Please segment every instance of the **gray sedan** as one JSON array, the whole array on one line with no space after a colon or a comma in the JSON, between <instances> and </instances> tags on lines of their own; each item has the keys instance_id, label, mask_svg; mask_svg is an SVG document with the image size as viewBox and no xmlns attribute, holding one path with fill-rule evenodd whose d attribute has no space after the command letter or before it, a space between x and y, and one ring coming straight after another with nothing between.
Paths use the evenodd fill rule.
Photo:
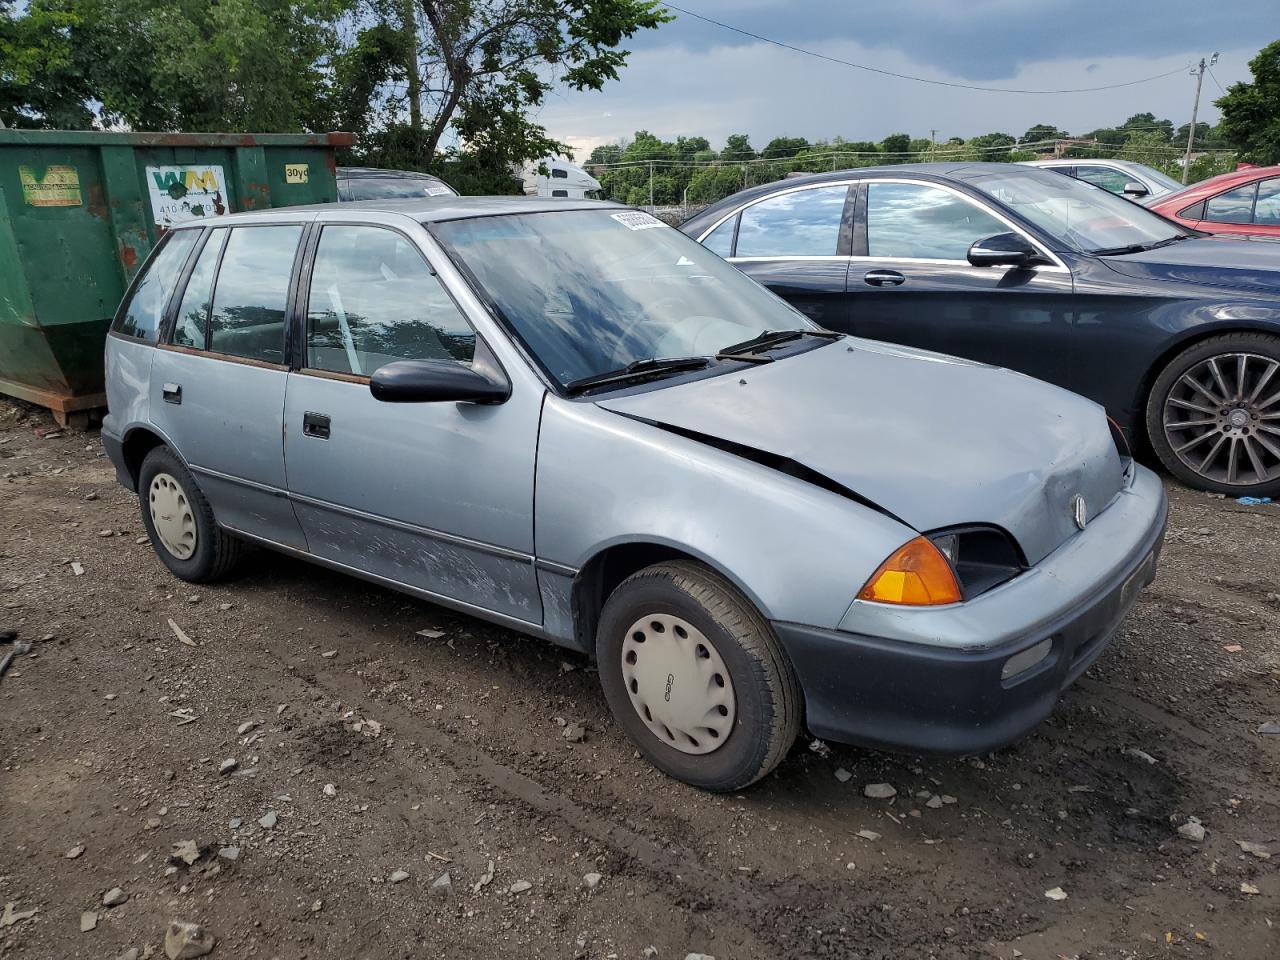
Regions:
<instances>
[{"instance_id":1,"label":"gray sedan","mask_svg":"<svg viewBox=\"0 0 1280 960\"><path fill-rule=\"evenodd\" d=\"M736 791L770 772L804 726L819 737L894 749L963 753L992 749L1033 729L1095 658L1154 573L1167 509L1161 483L1120 449L1100 406L1009 370L825 332L711 252L642 212L595 202L440 197L237 215L179 226L158 246L121 305L106 347L110 411L102 437L122 483L136 492L157 556L178 578L199 583L226 576L247 545L264 545L595 656L605 696L619 725L656 767L701 788Z\"/></svg>"}]
</instances>

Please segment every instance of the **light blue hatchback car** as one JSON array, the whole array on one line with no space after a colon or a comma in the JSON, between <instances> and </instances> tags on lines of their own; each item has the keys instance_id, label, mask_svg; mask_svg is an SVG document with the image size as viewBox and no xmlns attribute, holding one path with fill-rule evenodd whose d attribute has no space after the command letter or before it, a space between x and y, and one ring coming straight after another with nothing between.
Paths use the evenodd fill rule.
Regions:
<instances>
[{"instance_id":1,"label":"light blue hatchback car","mask_svg":"<svg viewBox=\"0 0 1280 960\"><path fill-rule=\"evenodd\" d=\"M243 214L186 224L170 232L140 272L118 313L106 347L109 406L102 437L122 483L136 491L157 555L177 577L198 583L227 575L246 544L265 545L596 656L604 693L617 722L654 765L708 790L737 790L767 774L786 754L802 725L819 737L895 749L965 754L994 748L1031 730L1099 653L1154 572L1167 513L1162 484L1124 452L1096 403L1007 370L828 333L694 241L637 210L590 201L439 197Z\"/></svg>"}]
</instances>

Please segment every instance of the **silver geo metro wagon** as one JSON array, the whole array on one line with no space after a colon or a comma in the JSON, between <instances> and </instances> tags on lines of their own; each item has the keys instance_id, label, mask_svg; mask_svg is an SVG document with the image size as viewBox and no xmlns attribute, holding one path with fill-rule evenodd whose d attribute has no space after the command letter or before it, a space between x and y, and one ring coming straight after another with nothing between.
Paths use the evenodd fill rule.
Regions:
<instances>
[{"instance_id":1,"label":"silver geo metro wagon","mask_svg":"<svg viewBox=\"0 0 1280 960\"><path fill-rule=\"evenodd\" d=\"M201 583L227 574L246 544L262 544L593 655L615 720L659 769L702 788L735 791L771 771L804 725L820 738L914 751L967 753L992 749L1031 730L1093 659L1154 574L1167 505L1159 480L1120 450L1100 407L1069 392L1002 369L825 332L696 242L641 212L592 201L439 197L244 214L196 222L173 229L140 272L117 315L106 349L110 411L102 436L122 483L136 491L156 553L177 577Z\"/></svg>"}]
</instances>

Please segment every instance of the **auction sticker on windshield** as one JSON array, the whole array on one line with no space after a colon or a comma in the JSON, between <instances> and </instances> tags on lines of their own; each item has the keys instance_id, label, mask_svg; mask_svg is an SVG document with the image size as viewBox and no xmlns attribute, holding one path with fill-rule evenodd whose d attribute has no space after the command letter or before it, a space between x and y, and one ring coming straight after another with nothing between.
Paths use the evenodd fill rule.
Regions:
<instances>
[{"instance_id":1,"label":"auction sticker on windshield","mask_svg":"<svg viewBox=\"0 0 1280 960\"><path fill-rule=\"evenodd\" d=\"M648 214L636 211L611 214L613 219L634 231L665 226L663 222Z\"/></svg>"},{"instance_id":2,"label":"auction sticker on windshield","mask_svg":"<svg viewBox=\"0 0 1280 960\"><path fill-rule=\"evenodd\" d=\"M154 222L159 226L166 227L191 220L228 213L230 201L223 169L220 165L167 165L146 167L146 180L150 196Z\"/></svg>"}]
</instances>

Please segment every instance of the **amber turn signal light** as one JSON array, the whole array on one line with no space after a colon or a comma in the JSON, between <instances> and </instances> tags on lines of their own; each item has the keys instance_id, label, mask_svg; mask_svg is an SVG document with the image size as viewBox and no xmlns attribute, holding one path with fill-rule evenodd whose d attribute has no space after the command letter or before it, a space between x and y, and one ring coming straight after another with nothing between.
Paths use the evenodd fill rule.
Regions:
<instances>
[{"instance_id":1,"label":"amber turn signal light","mask_svg":"<svg viewBox=\"0 0 1280 960\"><path fill-rule=\"evenodd\" d=\"M858 599L886 603L909 605L937 605L959 602L963 599L959 584L951 565L935 545L923 536L918 536L895 551L876 571L858 595Z\"/></svg>"}]
</instances>

